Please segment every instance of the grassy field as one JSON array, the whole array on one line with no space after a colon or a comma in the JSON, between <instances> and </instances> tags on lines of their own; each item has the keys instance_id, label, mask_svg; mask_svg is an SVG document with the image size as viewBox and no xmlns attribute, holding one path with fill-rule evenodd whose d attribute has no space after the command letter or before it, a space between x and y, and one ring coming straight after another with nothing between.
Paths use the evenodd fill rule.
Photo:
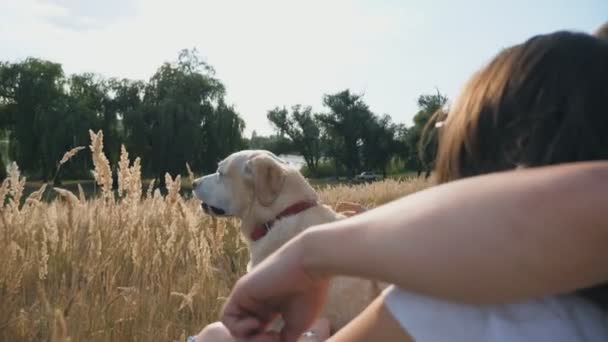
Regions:
<instances>
[{"instance_id":1,"label":"grassy field","mask_svg":"<svg viewBox=\"0 0 608 342\"><path fill-rule=\"evenodd\" d=\"M29 194L24 201L25 182L15 165L0 188L0 203L6 203L0 210L0 341L183 341L187 335L195 333L207 323L216 320L223 301L233 283L244 272L248 257L245 245L238 235L238 222L234 220L217 220L204 215L198 201L181 195L182 179L166 177L166 195L142 184L138 161L130 162L124 152L119 166L118 191L112 191L110 168L101 148L101 136L93 134L91 148L96 170L95 196L86 197L84 187L67 184L73 191L55 188L58 198L44 201L45 186ZM319 190L324 203L333 205L342 200L356 201L372 207L426 187L424 180L410 178L356 186L338 185L320 185Z\"/></svg>"}]
</instances>

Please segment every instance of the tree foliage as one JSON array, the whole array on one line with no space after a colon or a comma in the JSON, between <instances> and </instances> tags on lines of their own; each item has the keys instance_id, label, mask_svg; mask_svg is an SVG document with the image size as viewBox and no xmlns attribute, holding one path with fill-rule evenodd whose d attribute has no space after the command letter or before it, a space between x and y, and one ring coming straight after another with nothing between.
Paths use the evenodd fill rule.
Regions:
<instances>
[{"instance_id":1,"label":"tree foliage","mask_svg":"<svg viewBox=\"0 0 608 342\"><path fill-rule=\"evenodd\" d=\"M215 76L214 70L200 58L196 50L182 50L175 62L162 64L148 82L123 79L105 79L98 75L88 73L65 76L60 64L33 58L15 63L0 63L0 129L10 131L10 158L18 163L24 172L45 179L56 178L57 162L64 152L75 146L88 144L88 130L104 130L104 148L111 163L116 165L122 143L133 153L143 158L143 173L163 181L165 172L176 174L184 172L186 161L198 170L206 171L215 169L217 161L231 152L245 147L242 134L246 125L234 107L224 102L225 87ZM61 172L70 177L86 177L92 163L84 153L82 158L76 158Z\"/></svg>"},{"instance_id":2,"label":"tree foliage","mask_svg":"<svg viewBox=\"0 0 608 342\"><path fill-rule=\"evenodd\" d=\"M321 156L321 134L319 121L316 115L312 113L312 109L310 106L304 107L300 105L296 105L292 107L290 114L285 108L280 108L276 107L268 112L267 117L277 131L280 137L287 136L292 142L294 147L302 156L312 174L316 173Z\"/></svg>"},{"instance_id":3,"label":"tree foliage","mask_svg":"<svg viewBox=\"0 0 608 342\"><path fill-rule=\"evenodd\" d=\"M361 95L352 94L349 89L335 94L324 95L323 99L323 103L329 110L329 112L320 114L318 117L321 124L327 137L328 147L327 153L330 158L334 159L336 163L344 166L351 176L362 168L362 148L367 129L373 121L374 117L368 106L363 100Z\"/></svg>"},{"instance_id":4,"label":"tree foliage","mask_svg":"<svg viewBox=\"0 0 608 342\"><path fill-rule=\"evenodd\" d=\"M438 146L438 141L437 128L434 126L435 122L430 122L435 113L444 114L444 110L448 100L446 96L437 91L436 94L424 94L419 96L418 101L419 110L413 119L414 124L409 130L407 138L408 144L412 150L411 153L418 156L414 161L414 167L420 174L423 170L428 177L432 168L433 168ZM441 114L441 118L445 117ZM440 118L436 116L434 119Z\"/></svg>"},{"instance_id":5,"label":"tree foliage","mask_svg":"<svg viewBox=\"0 0 608 342\"><path fill-rule=\"evenodd\" d=\"M166 172L173 174L183 173L187 162L200 173L214 170L218 161L234 151L248 148L269 150L277 154L301 154L311 175L317 175L322 162L324 175L332 164L336 175L345 173L351 176L359 172L371 170L385 173L398 159L406 168L429 172L433 165L437 146L437 130L428 123L433 114L446 106L447 98L440 93L421 95L418 99L418 109L412 126L395 123L388 114L374 114L361 94L355 94L348 89L335 93L322 95L323 111L315 112L310 106L298 104L290 107L275 107L267 112L267 118L277 133L270 136L261 136L254 132L249 140L243 137L245 123L233 105L226 103L226 86L215 76L215 70L201 58L196 50L181 50L175 61L162 64L148 81L104 77L91 73L66 75L60 64L32 57L18 62L0 62L0 130L2 140L9 140L8 148L0 149L0 177L4 177L5 166L1 164L6 158L16 161L24 173L47 180L90 177L92 162L88 154L79 155L60 168L57 164L64 152L76 146L88 146L90 130L104 130L104 151L114 167L118 162L121 143L133 154L142 157L143 176L155 178L162 183ZM431 127L424 135L426 125Z\"/></svg>"}]
</instances>

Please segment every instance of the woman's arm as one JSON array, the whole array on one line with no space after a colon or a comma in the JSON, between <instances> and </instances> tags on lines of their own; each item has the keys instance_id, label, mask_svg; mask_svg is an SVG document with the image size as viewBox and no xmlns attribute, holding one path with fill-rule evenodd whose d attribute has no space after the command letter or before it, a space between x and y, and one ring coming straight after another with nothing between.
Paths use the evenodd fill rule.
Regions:
<instances>
[{"instance_id":1,"label":"woman's arm","mask_svg":"<svg viewBox=\"0 0 608 342\"><path fill-rule=\"evenodd\" d=\"M429 295L474 303L489 303L514 301L530 297L571 291L608 280L608 161L565 165L507 172L471 178L432 188L350 218L306 231L294 244L300 247L304 269L313 274L333 275L337 274L373 278L393 283L406 289Z\"/></svg>"},{"instance_id":2,"label":"woman's arm","mask_svg":"<svg viewBox=\"0 0 608 342\"><path fill-rule=\"evenodd\" d=\"M234 336L243 338L263 335L266 327L280 314L285 323L281 338L295 341L314 321L325 303L330 275L350 275L387 281L414 292L470 303L490 303L511 302L532 297L570 291L608 280L608 162L574 164L516 171L471 178L432 188L356 216L308 230L287 243L237 282L223 310L222 321ZM366 309L369 318L377 314ZM379 314L387 311L380 306Z\"/></svg>"}]
</instances>

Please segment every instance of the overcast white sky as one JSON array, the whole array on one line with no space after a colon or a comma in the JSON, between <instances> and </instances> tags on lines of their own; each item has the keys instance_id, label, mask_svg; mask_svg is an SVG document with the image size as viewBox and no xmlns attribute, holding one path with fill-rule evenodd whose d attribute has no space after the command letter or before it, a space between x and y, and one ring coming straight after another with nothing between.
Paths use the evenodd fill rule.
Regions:
<instances>
[{"instance_id":1,"label":"overcast white sky","mask_svg":"<svg viewBox=\"0 0 608 342\"><path fill-rule=\"evenodd\" d=\"M62 63L66 73L94 72L102 75L147 80L163 62L175 60L180 49L196 47L226 86L228 101L234 104L247 123L247 135L254 129L266 135L272 131L265 117L266 111L276 106L309 105L321 111L321 95L346 89L365 94L364 98L374 112L390 114L395 121L410 123L416 108L415 100L419 94L433 92L436 87L453 99L467 77L503 47L519 42L532 35L562 29L592 31L608 18L608 0L473 1L307 0L298 1L280 0L175 0L171 1L149 0L0 0L0 59L14 61L34 56Z\"/></svg>"}]
</instances>

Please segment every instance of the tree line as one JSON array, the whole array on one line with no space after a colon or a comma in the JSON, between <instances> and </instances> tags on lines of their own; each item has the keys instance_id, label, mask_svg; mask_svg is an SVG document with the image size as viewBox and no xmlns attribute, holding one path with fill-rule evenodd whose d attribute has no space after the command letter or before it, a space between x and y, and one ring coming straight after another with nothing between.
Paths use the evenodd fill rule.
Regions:
<instances>
[{"instance_id":1,"label":"tree line","mask_svg":"<svg viewBox=\"0 0 608 342\"><path fill-rule=\"evenodd\" d=\"M217 162L232 152L247 148L264 148L279 154L298 153L305 159L307 172L314 177L328 172L335 175L352 175L363 170L374 170L386 173L389 163L399 160L403 167L421 172L431 168L436 138L431 133L425 144L420 143L423 130L431 115L445 106L447 98L440 93L421 95L418 99L419 110L411 127L393 121L389 115L378 115L372 112L361 95L346 90L333 94L323 95L324 112L314 112L310 106L277 107L268 111L267 118L276 131L275 135L265 137L254 134L249 138L244 137L245 123L234 107L225 101L226 89L211 66L202 60L196 50L181 50L176 61L163 63L148 81L104 77L91 73L65 75L61 64L32 57L18 62L0 62L0 141L8 141L8 147L0 152L0 163L8 158L17 162L23 172L31 177L56 181L62 178L89 178L92 164L89 154L83 153L58 169L57 163L66 151L76 146L89 145L88 129L104 131L104 148L111 164L116 165L119 159L120 145L124 144L131 154L142 157L142 175L162 181L166 172L173 174L184 173L186 163L199 172L209 172L215 169ZM5 166L0 164L0 178L4 178Z\"/></svg>"},{"instance_id":2,"label":"tree line","mask_svg":"<svg viewBox=\"0 0 608 342\"><path fill-rule=\"evenodd\" d=\"M352 93L348 89L334 94L323 95L323 104L327 111L314 114L310 106L294 105L290 109L277 107L268 112L267 117L277 132L278 142L284 141L293 145L292 149L302 155L306 162L307 170L314 175L321 173L320 164L322 160L330 163L334 173L351 176L360 171L369 170L379 171L386 175L390 163L396 160L400 160L404 169L414 170L428 174L432 168L436 147L436 129L427 125L435 113L442 113L448 98L440 93L421 95L418 99L419 110L414 117L414 125L409 127L402 123L395 123L388 114L378 115L372 112L361 95Z\"/></svg>"}]
</instances>

